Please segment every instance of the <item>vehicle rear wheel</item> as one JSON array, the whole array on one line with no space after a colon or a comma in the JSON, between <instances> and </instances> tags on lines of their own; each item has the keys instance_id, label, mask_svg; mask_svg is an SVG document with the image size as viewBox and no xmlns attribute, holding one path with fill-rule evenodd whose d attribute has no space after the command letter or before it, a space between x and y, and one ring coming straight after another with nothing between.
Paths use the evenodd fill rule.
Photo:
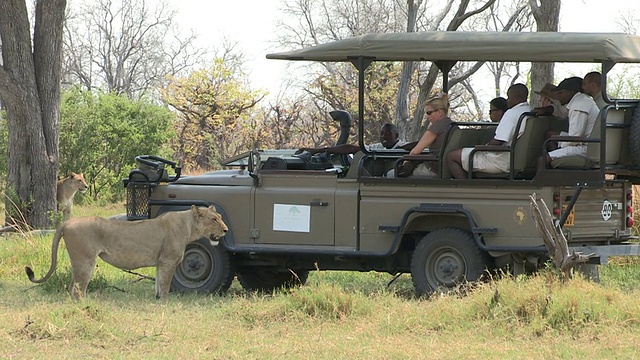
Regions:
<instances>
[{"instance_id":1,"label":"vehicle rear wheel","mask_svg":"<svg viewBox=\"0 0 640 360\"><path fill-rule=\"evenodd\" d=\"M440 289L450 289L465 281L474 281L480 279L489 263L489 256L478 248L471 234L464 230L453 228L443 228L431 232L423 237L414 251L411 262L411 276L417 296L427 296Z\"/></svg>"},{"instance_id":2,"label":"vehicle rear wheel","mask_svg":"<svg viewBox=\"0 0 640 360\"><path fill-rule=\"evenodd\" d=\"M294 270L283 268L250 267L248 268L238 269L237 273L239 282L246 291L252 291L265 292L269 293L279 288L288 289L297 286L305 285L309 274L309 270Z\"/></svg>"},{"instance_id":3,"label":"vehicle rear wheel","mask_svg":"<svg viewBox=\"0 0 640 360\"><path fill-rule=\"evenodd\" d=\"M594 264L587 264L583 263L575 266L574 271L581 273L584 277L584 278L592 281L599 284L600 280L599 273L599 269L598 265Z\"/></svg>"},{"instance_id":4,"label":"vehicle rear wheel","mask_svg":"<svg viewBox=\"0 0 640 360\"><path fill-rule=\"evenodd\" d=\"M229 254L223 247L211 244L210 240L206 238L202 238L187 245L183 260L177 267L171 283L171 290L179 292L204 292L208 293L212 292L223 293L227 291L233 281L234 273Z\"/></svg>"}]
</instances>

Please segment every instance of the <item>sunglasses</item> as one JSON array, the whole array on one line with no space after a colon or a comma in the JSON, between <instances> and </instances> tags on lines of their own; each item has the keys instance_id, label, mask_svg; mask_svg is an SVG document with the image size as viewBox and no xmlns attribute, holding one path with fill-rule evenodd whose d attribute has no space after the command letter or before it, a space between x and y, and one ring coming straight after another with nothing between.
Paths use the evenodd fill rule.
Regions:
<instances>
[{"instance_id":1,"label":"sunglasses","mask_svg":"<svg viewBox=\"0 0 640 360\"><path fill-rule=\"evenodd\" d=\"M430 115L435 112L440 110L442 109L438 109L434 110L426 111L426 114L429 115Z\"/></svg>"}]
</instances>

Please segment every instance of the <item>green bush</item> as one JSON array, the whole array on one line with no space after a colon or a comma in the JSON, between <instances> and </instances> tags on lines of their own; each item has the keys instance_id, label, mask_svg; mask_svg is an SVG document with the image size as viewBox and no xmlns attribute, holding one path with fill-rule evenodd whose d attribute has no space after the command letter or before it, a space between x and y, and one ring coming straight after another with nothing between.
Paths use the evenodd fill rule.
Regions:
<instances>
[{"instance_id":1,"label":"green bush","mask_svg":"<svg viewBox=\"0 0 640 360\"><path fill-rule=\"evenodd\" d=\"M145 154L165 155L163 147L171 136L172 113L166 108L147 101L133 101L124 96L111 93L93 93L77 89L73 89L63 92L61 106L60 145L60 176L75 172L84 174L90 188L87 194L92 201L102 201L109 202L122 200L124 193L122 181L135 166L135 156ZM87 197L78 196L75 200L81 203L86 202Z\"/></svg>"}]
</instances>

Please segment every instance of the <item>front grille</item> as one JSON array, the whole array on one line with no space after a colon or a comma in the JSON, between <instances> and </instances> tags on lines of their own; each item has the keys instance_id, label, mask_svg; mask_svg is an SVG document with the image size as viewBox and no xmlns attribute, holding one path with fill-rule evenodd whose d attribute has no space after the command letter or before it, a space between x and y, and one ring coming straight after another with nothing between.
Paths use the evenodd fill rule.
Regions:
<instances>
[{"instance_id":1,"label":"front grille","mask_svg":"<svg viewBox=\"0 0 640 360\"><path fill-rule=\"evenodd\" d=\"M149 211L150 183L134 182L128 182L127 187L127 196L126 211L128 220L132 220L149 219Z\"/></svg>"}]
</instances>

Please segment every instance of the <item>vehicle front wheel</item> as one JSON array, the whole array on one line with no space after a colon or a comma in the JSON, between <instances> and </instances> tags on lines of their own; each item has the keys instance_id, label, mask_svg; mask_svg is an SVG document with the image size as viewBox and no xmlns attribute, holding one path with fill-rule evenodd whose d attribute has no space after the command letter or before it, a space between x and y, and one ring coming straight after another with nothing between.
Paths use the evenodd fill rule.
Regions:
<instances>
[{"instance_id":1,"label":"vehicle front wheel","mask_svg":"<svg viewBox=\"0 0 640 360\"><path fill-rule=\"evenodd\" d=\"M234 273L229 254L223 247L211 244L210 240L206 238L202 238L187 245L183 260L177 267L171 283L171 290L178 292L203 292L208 293L212 292L223 293L227 291L233 281Z\"/></svg>"},{"instance_id":2,"label":"vehicle front wheel","mask_svg":"<svg viewBox=\"0 0 640 360\"><path fill-rule=\"evenodd\" d=\"M245 290L251 292L256 291L269 293L276 289L282 288L287 289L305 284L309 274L309 270L293 270L284 268L247 267L249 268L238 269L237 273L239 282Z\"/></svg>"},{"instance_id":3,"label":"vehicle front wheel","mask_svg":"<svg viewBox=\"0 0 640 360\"><path fill-rule=\"evenodd\" d=\"M461 229L451 228L443 228L431 232L423 237L414 251L411 262L411 275L417 296L427 296L440 289L450 289L465 281L474 281L480 279L489 263L489 255L479 249L470 233Z\"/></svg>"}]
</instances>

